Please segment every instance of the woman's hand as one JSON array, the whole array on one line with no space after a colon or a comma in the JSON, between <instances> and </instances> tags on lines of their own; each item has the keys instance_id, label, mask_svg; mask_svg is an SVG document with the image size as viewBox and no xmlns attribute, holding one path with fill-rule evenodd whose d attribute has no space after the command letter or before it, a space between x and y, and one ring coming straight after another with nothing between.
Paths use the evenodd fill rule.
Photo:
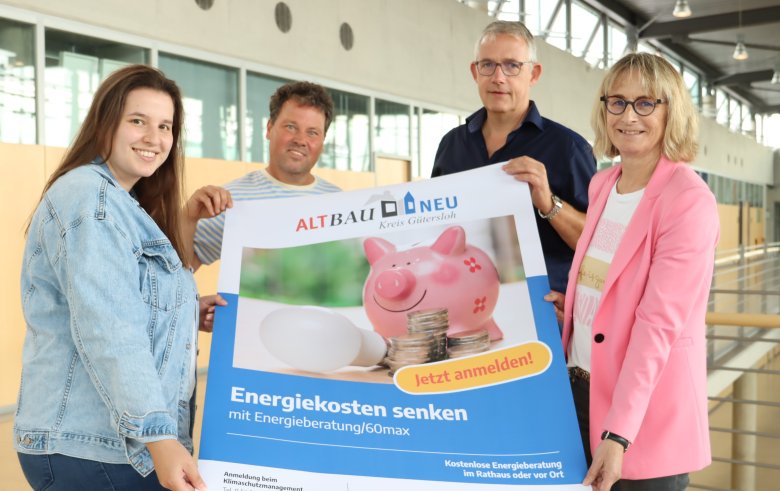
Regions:
<instances>
[{"instance_id":1,"label":"woman's hand","mask_svg":"<svg viewBox=\"0 0 780 491\"><path fill-rule=\"evenodd\" d=\"M220 186L207 185L196 190L185 205L185 217L189 220L195 222L200 219L213 217L234 206L230 192Z\"/></svg>"},{"instance_id":2,"label":"woman's hand","mask_svg":"<svg viewBox=\"0 0 780 491\"><path fill-rule=\"evenodd\" d=\"M620 479L624 452L623 446L613 440L605 439L599 444L593 457L593 461L588 471L582 484L586 486L592 485L593 491L610 491L612 485Z\"/></svg>"},{"instance_id":3,"label":"woman's hand","mask_svg":"<svg viewBox=\"0 0 780 491\"><path fill-rule=\"evenodd\" d=\"M199 321L199 330L205 332L212 332L213 330L214 315L216 306L226 306L227 302L219 294L214 295L201 296L199 302L199 308L200 312Z\"/></svg>"},{"instance_id":4,"label":"woman's hand","mask_svg":"<svg viewBox=\"0 0 780 491\"><path fill-rule=\"evenodd\" d=\"M552 303L554 307L557 320L559 324L563 324L563 322L565 295L559 292L550 290L552 291L544 297L544 300Z\"/></svg>"},{"instance_id":5,"label":"woman's hand","mask_svg":"<svg viewBox=\"0 0 780 491\"><path fill-rule=\"evenodd\" d=\"M173 491L206 491L207 487L199 473L194 459L182 444L173 439L168 439L145 444L151 454L158 479L162 486Z\"/></svg>"}]
</instances>

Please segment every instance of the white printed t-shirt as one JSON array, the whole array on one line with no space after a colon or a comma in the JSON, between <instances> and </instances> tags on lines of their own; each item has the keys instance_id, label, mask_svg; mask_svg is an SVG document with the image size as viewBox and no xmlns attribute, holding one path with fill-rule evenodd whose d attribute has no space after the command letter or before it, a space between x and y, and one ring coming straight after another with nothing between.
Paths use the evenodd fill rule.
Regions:
<instances>
[{"instance_id":1,"label":"white printed t-shirt","mask_svg":"<svg viewBox=\"0 0 780 491\"><path fill-rule=\"evenodd\" d=\"M590 372L591 362L592 324L595 313L599 304L610 265L626 229L644 193L644 189L625 194L617 194L617 182L611 191L579 270L577 279L573 312L573 332L572 341L569 345L568 366L577 366Z\"/></svg>"}]
</instances>

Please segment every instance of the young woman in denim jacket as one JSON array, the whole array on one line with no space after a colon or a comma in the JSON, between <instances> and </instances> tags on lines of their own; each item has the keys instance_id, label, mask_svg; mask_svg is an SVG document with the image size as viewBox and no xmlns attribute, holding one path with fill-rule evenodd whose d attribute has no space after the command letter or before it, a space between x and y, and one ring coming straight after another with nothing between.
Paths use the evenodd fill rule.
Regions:
<instances>
[{"instance_id":1,"label":"young woman in denim jacket","mask_svg":"<svg viewBox=\"0 0 780 491\"><path fill-rule=\"evenodd\" d=\"M49 180L28 228L21 282L22 300L27 329L23 355L23 373L14 428L16 449L27 480L35 490L89 490L206 489L192 456L192 411L190 401L194 393L198 298L191 271L181 262L186 256L180 233L183 162L181 135L183 116L181 96L177 85L156 69L136 64L116 71L100 86L77 138Z\"/></svg>"}]
</instances>

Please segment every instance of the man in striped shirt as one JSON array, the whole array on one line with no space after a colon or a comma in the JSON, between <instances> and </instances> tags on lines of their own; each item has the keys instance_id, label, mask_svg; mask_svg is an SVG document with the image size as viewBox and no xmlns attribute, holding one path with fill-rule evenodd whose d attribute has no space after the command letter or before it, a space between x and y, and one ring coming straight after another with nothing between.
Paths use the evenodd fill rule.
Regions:
<instances>
[{"instance_id":1,"label":"man in striped shirt","mask_svg":"<svg viewBox=\"0 0 780 491\"><path fill-rule=\"evenodd\" d=\"M325 136L334 114L334 106L332 98L322 86L308 82L291 82L280 87L270 98L270 117L267 127L266 137L269 141L269 161L266 169L251 172L224 185L235 201L284 198L340 191L338 187L310 173L321 155ZM194 232L192 267L196 270L202 264L210 264L220 258L225 218L221 213L211 218L200 219ZM196 200L197 191L189 201Z\"/></svg>"}]
</instances>

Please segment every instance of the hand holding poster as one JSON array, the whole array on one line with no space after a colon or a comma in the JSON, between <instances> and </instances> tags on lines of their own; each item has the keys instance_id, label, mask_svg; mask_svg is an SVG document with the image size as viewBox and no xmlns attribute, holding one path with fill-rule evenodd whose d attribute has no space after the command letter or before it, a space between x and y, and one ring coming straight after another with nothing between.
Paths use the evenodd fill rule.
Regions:
<instances>
[{"instance_id":1,"label":"hand holding poster","mask_svg":"<svg viewBox=\"0 0 780 491\"><path fill-rule=\"evenodd\" d=\"M528 188L495 165L428 181L315 197L239 203L227 214L218 291L229 303L218 310L214 331L200 453L200 468L211 489L238 491L254 489L299 490L372 490L533 489L558 490L581 489L585 463L552 306L542 299L549 289Z\"/></svg>"}]
</instances>

